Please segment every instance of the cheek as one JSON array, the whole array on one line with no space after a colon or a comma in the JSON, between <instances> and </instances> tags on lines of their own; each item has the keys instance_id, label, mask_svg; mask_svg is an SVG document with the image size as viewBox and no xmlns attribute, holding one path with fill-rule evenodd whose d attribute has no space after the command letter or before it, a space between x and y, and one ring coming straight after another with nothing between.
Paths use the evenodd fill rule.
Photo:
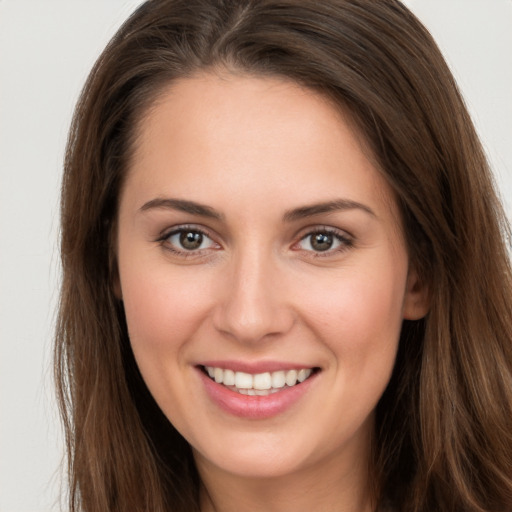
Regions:
<instances>
[{"instance_id":1,"label":"cheek","mask_svg":"<svg viewBox=\"0 0 512 512\"><path fill-rule=\"evenodd\" d=\"M183 423L183 418L187 418L188 412L187 392L189 373L188 348L200 329L209 308L208 295L205 291L205 283L200 284L199 276L193 277L184 273L171 272L168 266L153 265L150 271L145 268L138 268L128 263L120 270L123 299L130 342L138 367L149 390L164 413L180 431L187 432L187 422Z\"/></svg>"},{"instance_id":2,"label":"cheek","mask_svg":"<svg viewBox=\"0 0 512 512\"><path fill-rule=\"evenodd\" d=\"M209 302L206 283L201 281L200 276L191 276L186 273L171 273L168 268L159 268L155 266L151 271L138 272L136 267L128 264L124 273L121 268L121 280L123 299L130 338L134 351L139 358L143 356L143 351L150 351L157 357L161 357L168 353L176 353L186 341L201 324L209 307Z\"/></svg>"},{"instance_id":3,"label":"cheek","mask_svg":"<svg viewBox=\"0 0 512 512\"><path fill-rule=\"evenodd\" d=\"M352 269L338 279L332 279L322 287L316 287L317 292L311 293L304 299L311 327L336 356L336 359L361 370L361 363L379 368L379 360L386 373L393 364L402 322L402 312L405 283L404 272L386 272L382 272L367 267L362 269Z\"/></svg>"}]
</instances>

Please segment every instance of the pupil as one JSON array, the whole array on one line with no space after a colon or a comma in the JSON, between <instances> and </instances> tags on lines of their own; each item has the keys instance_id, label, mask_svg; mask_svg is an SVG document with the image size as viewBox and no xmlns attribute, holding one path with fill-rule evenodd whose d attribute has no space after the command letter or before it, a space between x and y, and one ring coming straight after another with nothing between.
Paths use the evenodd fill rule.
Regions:
<instances>
[{"instance_id":1,"label":"pupil","mask_svg":"<svg viewBox=\"0 0 512 512\"><path fill-rule=\"evenodd\" d=\"M313 236L311 244L314 249L318 251L325 251L331 248L333 241L333 236L329 234L323 233L318 233Z\"/></svg>"},{"instance_id":2,"label":"pupil","mask_svg":"<svg viewBox=\"0 0 512 512\"><path fill-rule=\"evenodd\" d=\"M190 250L196 249L200 247L204 236L200 233L194 232L183 232L180 236L180 243L185 249Z\"/></svg>"}]
</instances>

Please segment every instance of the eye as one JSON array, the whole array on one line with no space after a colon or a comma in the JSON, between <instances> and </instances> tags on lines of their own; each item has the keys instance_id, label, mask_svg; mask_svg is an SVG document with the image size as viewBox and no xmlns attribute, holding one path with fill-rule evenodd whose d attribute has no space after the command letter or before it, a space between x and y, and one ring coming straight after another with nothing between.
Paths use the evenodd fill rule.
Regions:
<instances>
[{"instance_id":1,"label":"eye","mask_svg":"<svg viewBox=\"0 0 512 512\"><path fill-rule=\"evenodd\" d=\"M344 236L337 232L325 229L324 230L320 230L309 233L300 240L297 245L298 249L308 251L319 253L336 252L352 246L352 242L348 237Z\"/></svg>"},{"instance_id":2,"label":"eye","mask_svg":"<svg viewBox=\"0 0 512 512\"><path fill-rule=\"evenodd\" d=\"M213 248L217 248L218 246L206 233L196 228L178 228L162 237L162 241L167 243L170 249L177 252L193 252Z\"/></svg>"}]
</instances>

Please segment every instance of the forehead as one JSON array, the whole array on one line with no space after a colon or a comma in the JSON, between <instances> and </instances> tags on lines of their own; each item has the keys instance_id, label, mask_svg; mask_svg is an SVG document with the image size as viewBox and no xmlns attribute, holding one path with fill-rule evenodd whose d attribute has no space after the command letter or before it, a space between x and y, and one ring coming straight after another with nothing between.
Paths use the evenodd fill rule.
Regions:
<instances>
[{"instance_id":1,"label":"forehead","mask_svg":"<svg viewBox=\"0 0 512 512\"><path fill-rule=\"evenodd\" d=\"M250 192L251 199L259 199L264 204L272 199L278 200L284 208L337 198L341 195L365 195L394 207L391 191L366 149L363 140L349 116L323 95L288 80L246 76L201 74L191 78L178 80L162 92L139 123L133 158L127 181L139 193L146 191L148 195L177 194L208 204L217 199L228 207L230 199L245 191ZM362 198L346 197L357 201Z\"/></svg>"},{"instance_id":2,"label":"forehead","mask_svg":"<svg viewBox=\"0 0 512 512\"><path fill-rule=\"evenodd\" d=\"M206 144L219 147L236 142L248 142L258 151L262 146L269 147L270 135L278 135L271 145L284 145L286 137L292 135L303 142L308 141L313 145L325 139L326 130L332 130L349 132L352 139L362 142L349 116L325 96L302 86L291 80L273 77L259 77L248 75L233 75L226 72L221 74L201 73L189 78L176 80L161 92L142 118L137 127L138 134L136 147L141 157L145 146L165 131L167 136L186 137L193 130L197 142L202 148Z\"/></svg>"}]
</instances>

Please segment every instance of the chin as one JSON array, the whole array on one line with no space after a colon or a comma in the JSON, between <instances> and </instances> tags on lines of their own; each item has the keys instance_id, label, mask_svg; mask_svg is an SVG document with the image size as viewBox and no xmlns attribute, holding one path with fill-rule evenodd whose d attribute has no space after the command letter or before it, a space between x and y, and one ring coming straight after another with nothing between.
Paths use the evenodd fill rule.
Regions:
<instances>
[{"instance_id":1,"label":"chin","mask_svg":"<svg viewBox=\"0 0 512 512\"><path fill-rule=\"evenodd\" d=\"M294 473L307 464L312 455L312 451L305 442L298 440L288 445L281 437L269 432L267 436L259 430L250 435L236 435L227 440L223 439L214 448L210 447L202 452L193 448L194 456L199 466L203 464L243 478L270 478L283 477L290 473Z\"/></svg>"}]
</instances>

